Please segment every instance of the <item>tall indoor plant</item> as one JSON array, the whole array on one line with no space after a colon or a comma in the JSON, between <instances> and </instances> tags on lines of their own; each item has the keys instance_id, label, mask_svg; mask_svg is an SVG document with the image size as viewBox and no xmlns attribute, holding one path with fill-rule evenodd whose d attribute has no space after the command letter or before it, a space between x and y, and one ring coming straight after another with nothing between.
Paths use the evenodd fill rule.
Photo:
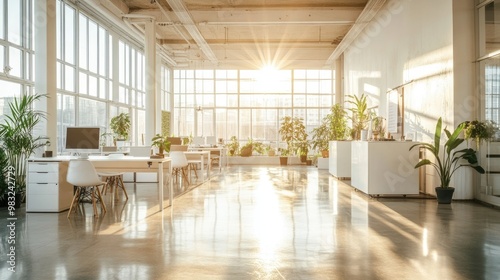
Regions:
<instances>
[{"instance_id":1,"label":"tall indoor plant","mask_svg":"<svg viewBox=\"0 0 500 280\"><path fill-rule=\"evenodd\" d=\"M35 136L33 132L35 128L45 116L45 112L39 111L33 108L35 102L47 96L43 94L34 94L32 95L24 95L19 98L15 98L9 105L10 115L4 115L3 120L0 124L0 139L2 147L6 154L8 165L14 168L13 173L16 193L24 195L26 187L26 170L28 158L36 152L36 150L49 144L48 137L44 136Z\"/></svg>"},{"instance_id":2,"label":"tall indoor plant","mask_svg":"<svg viewBox=\"0 0 500 280\"><path fill-rule=\"evenodd\" d=\"M330 113L324 117L320 125L312 130L312 140L311 142L313 149L317 149L321 152L323 157L328 157L329 141L344 140L346 139L349 133L349 128L347 124L347 113L341 104L337 103L330 109Z\"/></svg>"},{"instance_id":3,"label":"tall indoor plant","mask_svg":"<svg viewBox=\"0 0 500 280\"><path fill-rule=\"evenodd\" d=\"M461 167L468 166L472 168L481 174L485 174L485 171L478 163L476 152L473 148L467 148L456 150L465 140L459 137L465 126L462 122L451 134L445 127L444 131L448 139L445 143L442 150L440 148L442 129L442 120L440 117L436 125L434 137L434 143L421 143L410 146L410 150L416 147L422 148L429 152L434 156L435 160L434 162L428 159L421 159L415 166L416 169L422 166L429 165L435 169L440 179L440 186L435 188L438 201L438 203L451 203L454 190L454 188L450 186L450 182L455 171Z\"/></svg>"},{"instance_id":4,"label":"tall indoor plant","mask_svg":"<svg viewBox=\"0 0 500 280\"><path fill-rule=\"evenodd\" d=\"M302 118L296 117L286 116L281 119L281 122L279 132L281 140L286 143L286 148L280 149L282 158L280 159L283 164L286 164L284 158L287 157L297 150L299 143L307 139L307 135L305 126Z\"/></svg>"}]
</instances>

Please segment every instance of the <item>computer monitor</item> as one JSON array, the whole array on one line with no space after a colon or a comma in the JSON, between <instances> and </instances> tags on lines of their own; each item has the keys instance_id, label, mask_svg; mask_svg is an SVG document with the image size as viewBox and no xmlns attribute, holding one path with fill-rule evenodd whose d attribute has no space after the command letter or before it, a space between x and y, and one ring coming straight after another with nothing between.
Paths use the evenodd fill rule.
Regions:
<instances>
[{"instance_id":1,"label":"computer monitor","mask_svg":"<svg viewBox=\"0 0 500 280\"><path fill-rule=\"evenodd\" d=\"M217 145L217 140L216 136L206 136L205 144L214 146Z\"/></svg>"},{"instance_id":2,"label":"computer monitor","mask_svg":"<svg viewBox=\"0 0 500 280\"><path fill-rule=\"evenodd\" d=\"M179 137L167 137L167 139L171 144L172 145L182 145L182 139Z\"/></svg>"},{"instance_id":3,"label":"computer monitor","mask_svg":"<svg viewBox=\"0 0 500 280\"><path fill-rule=\"evenodd\" d=\"M205 138L203 137L196 136L192 138L192 144L196 146L200 146L205 144Z\"/></svg>"},{"instance_id":4,"label":"computer monitor","mask_svg":"<svg viewBox=\"0 0 500 280\"><path fill-rule=\"evenodd\" d=\"M100 132L100 127L66 127L66 139L65 150L79 155L83 158L87 157L88 153L96 153L100 152L99 148Z\"/></svg>"}]
</instances>

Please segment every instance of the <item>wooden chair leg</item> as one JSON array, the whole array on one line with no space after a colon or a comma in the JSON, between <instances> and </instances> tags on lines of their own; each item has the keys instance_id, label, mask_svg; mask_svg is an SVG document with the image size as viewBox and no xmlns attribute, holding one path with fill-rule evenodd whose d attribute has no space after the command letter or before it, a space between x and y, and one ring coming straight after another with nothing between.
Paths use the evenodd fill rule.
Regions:
<instances>
[{"instance_id":1,"label":"wooden chair leg","mask_svg":"<svg viewBox=\"0 0 500 280\"><path fill-rule=\"evenodd\" d=\"M98 187L96 187L98 197L100 201L101 205L101 211L102 213L106 213L107 212L103 198L100 192Z\"/></svg>"},{"instance_id":2,"label":"wooden chair leg","mask_svg":"<svg viewBox=\"0 0 500 280\"><path fill-rule=\"evenodd\" d=\"M71 203L70 208L68 212L67 218L69 218L71 213L74 209L75 203L76 202L79 200L80 192L80 187L77 187L77 188L74 195Z\"/></svg>"},{"instance_id":3,"label":"wooden chair leg","mask_svg":"<svg viewBox=\"0 0 500 280\"><path fill-rule=\"evenodd\" d=\"M121 176L118 176L118 183L119 185L122 189L126 197L126 200L128 200L128 195L124 185L123 180Z\"/></svg>"}]
</instances>

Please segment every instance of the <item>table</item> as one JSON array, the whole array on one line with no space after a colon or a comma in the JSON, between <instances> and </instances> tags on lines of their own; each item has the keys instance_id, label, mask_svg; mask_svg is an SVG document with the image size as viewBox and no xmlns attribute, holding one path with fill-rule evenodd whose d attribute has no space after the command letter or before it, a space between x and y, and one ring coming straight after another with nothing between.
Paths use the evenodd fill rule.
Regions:
<instances>
[{"instance_id":1,"label":"table","mask_svg":"<svg viewBox=\"0 0 500 280\"><path fill-rule=\"evenodd\" d=\"M219 154L220 157L219 170L223 165L227 166L227 155L226 148L224 147L199 147L191 146L187 149L190 151L219 151L220 155Z\"/></svg>"},{"instance_id":2,"label":"table","mask_svg":"<svg viewBox=\"0 0 500 280\"><path fill-rule=\"evenodd\" d=\"M163 203L164 193L163 195L164 173L165 163L168 163L169 174L173 173L172 172L171 159L167 157L163 158L136 157L128 156L119 157L99 156L90 156L88 159L92 162L97 171L133 172L150 172L156 168L158 175L158 191L160 212L163 210ZM78 157L66 156L57 156L59 157L43 158L30 158L28 162L67 162L72 159L76 159ZM172 180L170 180L170 189L169 198L170 206L173 206L173 187ZM60 178L59 180L64 180L67 178Z\"/></svg>"},{"instance_id":3,"label":"table","mask_svg":"<svg viewBox=\"0 0 500 280\"><path fill-rule=\"evenodd\" d=\"M204 174L205 158L207 159L207 166L206 179L208 180L210 177L211 162L210 159L210 151L185 151L184 153L188 159L189 164L190 163L199 162L201 165L201 172L202 176L206 176L202 174ZM192 157L197 158L198 156L201 160L190 161L190 157L191 159Z\"/></svg>"}]
</instances>

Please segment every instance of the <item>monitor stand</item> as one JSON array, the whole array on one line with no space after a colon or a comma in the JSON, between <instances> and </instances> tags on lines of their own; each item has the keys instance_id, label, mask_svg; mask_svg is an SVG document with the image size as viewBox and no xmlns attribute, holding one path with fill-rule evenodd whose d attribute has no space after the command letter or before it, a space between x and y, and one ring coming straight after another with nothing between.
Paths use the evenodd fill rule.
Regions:
<instances>
[{"instance_id":1,"label":"monitor stand","mask_svg":"<svg viewBox=\"0 0 500 280\"><path fill-rule=\"evenodd\" d=\"M87 159L89 158L89 154L87 153L80 152L76 152L72 155L78 158L79 159Z\"/></svg>"}]
</instances>

